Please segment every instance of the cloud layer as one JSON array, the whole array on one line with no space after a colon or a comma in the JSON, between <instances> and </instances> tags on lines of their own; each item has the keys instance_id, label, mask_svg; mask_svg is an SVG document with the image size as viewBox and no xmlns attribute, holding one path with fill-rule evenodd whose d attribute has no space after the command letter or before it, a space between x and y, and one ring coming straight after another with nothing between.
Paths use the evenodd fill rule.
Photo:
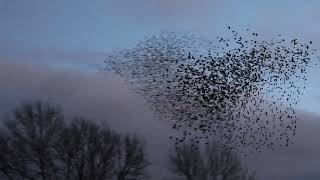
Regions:
<instances>
[{"instance_id":1,"label":"cloud layer","mask_svg":"<svg viewBox=\"0 0 320 180\"><path fill-rule=\"evenodd\" d=\"M143 101L138 97L129 93L128 89L120 79L113 77L109 74L86 73L82 73L72 70L55 70L39 66L40 67L18 63L14 63L6 61L0 61L0 87L1 91L0 98L0 109L1 119L7 113L22 102L33 100L44 100L61 106L68 121L70 117L79 116L85 117L94 120L107 122L111 128L121 132L135 133L141 136L147 143L149 152L159 152L155 157L150 153L150 157L153 162L153 168L158 176L162 174L167 174L167 170L164 167L166 156L160 149L166 150L169 148L168 137L170 132L165 123L158 123L145 106Z\"/></svg>"},{"instance_id":2,"label":"cloud layer","mask_svg":"<svg viewBox=\"0 0 320 180\"><path fill-rule=\"evenodd\" d=\"M166 123L157 121L149 111L141 97L132 94L122 80L109 74L99 73L85 73L73 70L56 70L19 63L15 63L7 61L0 61L0 112L2 116L24 100L46 100L61 105L67 117L76 116L82 116L96 120L105 120L113 128L123 132L134 132L141 136L146 140L151 160L153 162L152 173L155 179L163 179L168 173L166 164L167 153L171 145L170 144L167 137L171 132ZM281 180L285 179L296 180L318 180L320 177L319 169L320 165L320 141L317 140L320 134L320 118L312 115L300 112L301 120L298 125L297 135L293 145L286 149L281 149L271 152L265 152L251 156L248 160L249 164L256 169L262 180Z\"/></svg>"}]
</instances>

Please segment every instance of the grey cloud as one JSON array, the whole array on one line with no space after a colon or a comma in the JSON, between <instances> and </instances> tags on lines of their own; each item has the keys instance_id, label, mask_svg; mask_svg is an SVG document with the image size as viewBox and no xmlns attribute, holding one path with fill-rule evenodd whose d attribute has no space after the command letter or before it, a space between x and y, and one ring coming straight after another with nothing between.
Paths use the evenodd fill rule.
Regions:
<instances>
[{"instance_id":1,"label":"grey cloud","mask_svg":"<svg viewBox=\"0 0 320 180\"><path fill-rule=\"evenodd\" d=\"M166 123L157 122L139 97L129 93L125 83L119 79L109 74L99 73L83 73L73 70L55 70L47 68L6 61L0 61L0 113L2 117L13 108L23 101L36 100L45 100L60 105L68 118L72 116L81 116L93 119L99 121L106 121L110 127L121 132L135 133L143 137L147 142L149 151L154 152L160 152L155 156L150 152L150 157L153 163L153 167L158 175L158 176L167 174L167 170L164 165L166 157L166 152L170 145L168 138L170 131Z\"/></svg>"},{"instance_id":2,"label":"grey cloud","mask_svg":"<svg viewBox=\"0 0 320 180\"><path fill-rule=\"evenodd\" d=\"M320 134L320 117L313 114L309 114L299 111L300 120L297 125L297 134L294 138L294 144L289 146L288 148L284 148L273 151L264 152L260 154L253 155L249 160L250 164L258 170L258 174L262 177L262 180L266 180L270 179L279 180L287 179L294 180L299 180L303 179L308 180L315 180L320 178L320 174L319 170L320 164L320 158L319 154L320 150L320 142L318 138Z\"/></svg>"},{"instance_id":3,"label":"grey cloud","mask_svg":"<svg viewBox=\"0 0 320 180\"><path fill-rule=\"evenodd\" d=\"M141 97L131 93L123 80L106 73L85 73L73 70L55 70L47 68L6 61L0 61L0 114L4 114L9 111L21 102L27 100L46 100L61 105L67 117L76 115L99 120L105 120L113 128L123 132L133 132L143 137L147 141L148 149L153 166L152 169L155 179L160 179L168 174L166 163L167 163L167 153L171 145L167 138L171 132L166 122L157 121L150 112ZM320 175L319 169L320 165L320 142L318 138L320 134L320 119L318 116L299 112L302 121L299 121L297 135L293 145L286 149L280 149L275 151L265 152L251 156L248 160L250 166L256 169L262 180L299 180L303 179L308 180L314 180L319 179Z\"/></svg>"},{"instance_id":4,"label":"grey cloud","mask_svg":"<svg viewBox=\"0 0 320 180\"><path fill-rule=\"evenodd\" d=\"M88 70L96 70L97 66L102 63L105 57L105 53L101 52L91 52L81 51L83 52L75 51L66 51L55 49L49 48L37 49L29 47L23 47L15 44L9 43L0 43L0 62L4 59L7 60L21 62L31 62L35 64L53 67L56 66L61 67L65 67L77 69Z\"/></svg>"}]
</instances>

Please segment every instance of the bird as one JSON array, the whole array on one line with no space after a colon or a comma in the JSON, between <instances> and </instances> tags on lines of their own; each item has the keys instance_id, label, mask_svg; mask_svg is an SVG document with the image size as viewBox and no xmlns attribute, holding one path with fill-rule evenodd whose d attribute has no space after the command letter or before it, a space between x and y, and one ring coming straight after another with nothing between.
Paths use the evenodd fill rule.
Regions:
<instances>
[{"instance_id":1,"label":"bird","mask_svg":"<svg viewBox=\"0 0 320 180\"><path fill-rule=\"evenodd\" d=\"M172 125L172 129L180 133L169 137L177 147L185 141L191 141L196 144L205 143L212 138L218 139L224 145L231 146L239 151L244 148L249 148L258 152L265 148L275 149L275 139L280 139L279 145L286 147L297 127L298 118L293 107L298 103L299 99L306 87L296 83L297 79L307 81L306 71L313 59L311 55L311 41L305 46L296 38L289 40L282 36L275 40L259 40L258 33L253 32L246 36L242 36L230 26L226 27L232 37L217 37L216 41L205 47L210 47L210 51L206 54L197 55L196 51L200 48L195 46L196 42L206 43L201 40L183 36L175 36L171 34L166 36L154 37L143 42L135 49L123 53L123 58L129 63L121 64L118 57L114 58L114 63L119 65L115 69L132 82L134 91L141 93L160 118L169 120ZM285 108L284 104L288 104L289 108ZM175 135L178 139L173 138Z\"/></svg>"}]
</instances>

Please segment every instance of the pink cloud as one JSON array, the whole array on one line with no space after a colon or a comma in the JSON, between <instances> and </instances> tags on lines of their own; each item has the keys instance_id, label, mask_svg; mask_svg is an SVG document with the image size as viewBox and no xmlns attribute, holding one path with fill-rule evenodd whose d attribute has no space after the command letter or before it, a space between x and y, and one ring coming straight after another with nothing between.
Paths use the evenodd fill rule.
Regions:
<instances>
[{"instance_id":1,"label":"pink cloud","mask_svg":"<svg viewBox=\"0 0 320 180\"><path fill-rule=\"evenodd\" d=\"M134 132L144 137L147 143L153 165L154 175L155 179L161 179L162 176L168 176L167 165L167 153L171 145L167 138L171 131L166 123L157 121L149 111L141 97L130 93L126 84L120 79L115 77L110 74L98 73L85 73L73 70L55 70L47 68L20 63L16 63L7 61L0 61L0 113L5 113L23 101L28 100L46 100L61 105L68 118L75 115L83 116L97 120L106 120L111 127L123 132ZM310 174L319 174L320 158L318 154L320 151L320 142L318 138L320 135L320 117L299 111L302 120L299 123L296 137L293 145L286 149L279 149L275 151L263 152L252 156L248 161L250 166L256 169L262 180L303 179Z\"/></svg>"},{"instance_id":2,"label":"pink cloud","mask_svg":"<svg viewBox=\"0 0 320 180\"><path fill-rule=\"evenodd\" d=\"M55 70L48 68L21 63L5 61L0 61L0 112L1 118L7 113L22 102L32 100L46 100L52 103L60 105L67 116L67 118L73 116L81 116L100 121L106 121L112 128L122 132L128 132L135 133L143 137L148 143L148 150L152 151L156 151L160 149L168 150L170 144L167 137L170 131L166 123L158 122L148 110L141 98L131 93L124 82L120 79L108 73L85 73L73 70ZM160 175L167 174L167 169L163 167L163 161L166 157L166 153L162 153L162 155L149 157L154 163L154 167Z\"/></svg>"}]
</instances>

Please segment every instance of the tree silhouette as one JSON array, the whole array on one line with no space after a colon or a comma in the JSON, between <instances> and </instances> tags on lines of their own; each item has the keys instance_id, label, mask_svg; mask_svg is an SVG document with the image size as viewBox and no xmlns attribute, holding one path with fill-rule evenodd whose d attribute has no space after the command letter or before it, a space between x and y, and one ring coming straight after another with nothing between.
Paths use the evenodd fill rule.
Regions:
<instances>
[{"instance_id":1,"label":"tree silhouette","mask_svg":"<svg viewBox=\"0 0 320 180\"><path fill-rule=\"evenodd\" d=\"M121 139L120 139L117 150L116 151L116 159L115 163L117 178L117 180L130 180L130 179L134 180L143 179L147 178L147 175L145 171L146 167L150 164L148 160L146 158L146 153L144 150L144 145L136 136L132 136L126 135L126 136Z\"/></svg>"},{"instance_id":2,"label":"tree silhouette","mask_svg":"<svg viewBox=\"0 0 320 180\"><path fill-rule=\"evenodd\" d=\"M185 144L184 145L180 147L175 149L176 151L169 156L170 160L170 164L172 172L176 173L176 174L184 176L187 180L203 179L204 180L206 179L206 169L204 161L201 156L202 156L199 149L195 149L189 145Z\"/></svg>"},{"instance_id":3,"label":"tree silhouette","mask_svg":"<svg viewBox=\"0 0 320 180\"><path fill-rule=\"evenodd\" d=\"M210 143L203 148L200 148L200 146L195 147L190 144L184 144L181 146L176 148L174 152L170 154L169 161L172 172L178 175L183 176L188 180L252 180L256 179L254 173L249 173L235 152L225 146L219 145L216 143Z\"/></svg>"},{"instance_id":4,"label":"tree silhouette","mask_svg":"<svg viewBox=\"0 0 320 180\"><path fill-rule=\"evenodd\" d=\"M1 147L0 162L1 172L10 179L42 179L44 180L57 178L57 169L58 167L55 160L55 152L53 148L57 142L61 133L61 129L64 127L63 117L59 109L46 103L38 102L33 103L26 103L14 110L11 117L5 121L6 130L1 137Z\"/></svg>"},{"instance_id":5,"label":"tree silhouette","mask_svg":"<svg viewBox=\"0 0 320 180\"><path fill-rule=\"evenodd\" d=\"M137 136L128 134L124 135L115 132L105 126L101 126L88 119L80 118L76 118L69 123L65 123L61 111L56 107L49 104L38 101L24 104L20 106L13 112L11 117L5 121L5 128L0 133L0 175L4 178L10 179L49 180L61 179L72 180L83 180L90 179L95 180L116 179L120 180L137 179L142 179L146 177L146 168L149 164L145 150L144 144Z\"/></svg>"},{"instance_id":6,"label":"tree silhouette","mask_svg":"<svg viewBox=\"0 0 320 180\"><path fill-rule=\"evenodd\" d=\"M114 175L115 167L114 167L117 144L119 140L119 135L106 128L101 128L88 120L80 119L76 119L71 122L69 126L65 128L63 133L59 140L59 143L54 147L58 153L58 158L61 162L61 173L65 179L76 179L80 180L89 179L95 180L104 179L110 179Z\"/></svg>"}]
</instances>

